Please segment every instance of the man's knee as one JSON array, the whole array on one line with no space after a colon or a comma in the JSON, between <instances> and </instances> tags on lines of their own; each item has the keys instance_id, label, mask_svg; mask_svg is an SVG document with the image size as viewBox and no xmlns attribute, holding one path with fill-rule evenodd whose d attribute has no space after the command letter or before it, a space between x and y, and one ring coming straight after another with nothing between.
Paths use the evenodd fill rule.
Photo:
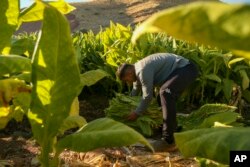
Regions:
<instances>
[{"instance_id":1,"label":"man's knee","mask_svg":"<svg viewBox=\"0 0 250 167\"><path fill-rule=\"evenodd\" d=\"M170 89L168 88L164 89L160 89L159 94L161 98L166 97L164 98L168 97L171 98L172 97L172 93Z\"/></svg>"},{"instance_id":2,"label":"man's knee","mask_svg":"<svg viewBox=\"0 0 250 167\"><path fill-rule=\"evenodd\" d=\"M173 99L177 99L178 96L177 95L175 92L174 90L173 92L173 90L169 88L164 88L166 89L160 89L159 94L161 98L171 99L169 98Z\"/></svg>"}]
</instances>

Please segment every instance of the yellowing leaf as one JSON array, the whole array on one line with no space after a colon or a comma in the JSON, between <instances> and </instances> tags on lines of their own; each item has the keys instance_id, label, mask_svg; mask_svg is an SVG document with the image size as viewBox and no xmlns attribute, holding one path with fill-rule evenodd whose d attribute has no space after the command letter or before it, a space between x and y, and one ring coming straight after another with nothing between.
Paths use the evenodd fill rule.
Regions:
<instances>
[{"instance_id":1,"label":"yellowing leaf","mask_svg":"<svg viewBox=\"0 0 250 167\"><path fill-rule=\"evenodd\" d=\"M229 125L228 125L218 122L214 122L214 126L212 127L233 127Z\"/></svg>"},{"instance_id":2,"label":"yellowing leaf","mask_svg":"<svg viewBox=\"0 0 250 167\"><path fill-rule=\"evenodd\" d=\"M244 57L250 60L250 51L244 51L234 50L233 52L235 55Z\"/></svg>"},{"instance_id":3,"label":"yellowing leaf","mask_svg":"<svg viewBox=\"0 0 250 167\"><path fill-rule=\"evenodd\" d=\"M9 107L0 107L0 117L5 117L9 115Z\"/></svg>"},{"instance_id":4,"label":"yellowing leaf","mask_svg":"<svg viewBox=\"0 0 250 167\"><path fill-rule=\"evenodd\" d=\"M50 5L56 8L58 9L56 10L59 10L62 14L66 14L72 12L72 11L76 9L74 8L76 7L72 6L66 2L64 1L54 1L56 2L51 1L53 2L49 2Z\"/></svg>"},{"instance_id":5,"label":"yellowing leaf","mask_svg":"<svg viewBox=\"0 0 250 167\"><path fill-rule=\"evenodd\" d=\"M20 80L14 79L3 79L5 80L0 80L0 106L2 106L7 107L14 96L21 92L30 92L31 90L31 88L25 84L26 83Z\"/></svg>"},{"instance_id":6,"label":"yellowing leaf","mask_svg":"<svg viewBox=\"0 0 250 167\"><path fill-rule=\"evenodd\" d=\"M69 112L70 116L75 116L79 115L79 101L77 97L73 100L73 102L70 109L70 114Z\"/></svg>"},{"instance_id":7,"label":"yellowing leaf","mask_svg":"<svg viewBox=\"0 0 250 167\"><path fill-rule=\"evenodd\" d=\"M233 64L241 61L245 59L243 58L237 58L230 60L228 64L228 66L230 69L232 64Z\"/></svg>"},{"instance_id":8,"label":"yellowing leaf","mask_svg":"<svg viewBox=\"0 0 250 167\"><path fill-rule=\"evenodd\" d=\"M28 22L41 20L43 19L43 15L44 9L46 5L46 2L36 1L36 3L35 3L28 8L21 12L20 17L20 22ZM76 8L63 1L57 1L55 2L49 2L48 4L54 7L63 14L65 14L69 13L75 9Z\"/></svg>"}]
</instances>

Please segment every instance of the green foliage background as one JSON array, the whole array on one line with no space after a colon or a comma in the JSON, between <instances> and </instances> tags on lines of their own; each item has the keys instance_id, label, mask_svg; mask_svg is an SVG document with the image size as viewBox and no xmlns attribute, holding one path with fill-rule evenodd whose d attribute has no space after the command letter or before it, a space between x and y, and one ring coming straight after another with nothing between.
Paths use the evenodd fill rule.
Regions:
<instances>
[{"instance_id":1,"label":"green foliage background","mask_svg":"<svg viewBox=\"0 0 250 167\"><path fill-rule=\"evenodd\" d=\"M132 45L131 40L133 30L131 26L125 26L111 22L111 26L95 34L91 31L84 33L78 32L73 34L74 45L78 53L79 65L81 72L96 69L100 69L106 71L110 76L109 81L104 82L106 92L118 91L123 93L127 91L126 86L121 84L116 80L115 73L116 69L120 64L125 62L130 63L134 63L150 54L158 52L168 52L181 55L196 63L200 71L199 77L193 85L184 93L183 98L180 99L180 103L200 105L207 103L220 102L228 103L231 98L231 94L233 90L237 85L241 87L243 93L243 98L249 101L250 98L249 93L249 78L250 71L249 60L243 58L239 58L229 51L202 45L195 43L190 43L182 40L178 40L164 33L152 34L145 34L139 39L136 45ZM110 84L110 88L106 86Z\"/></svg>"}]
</instances>

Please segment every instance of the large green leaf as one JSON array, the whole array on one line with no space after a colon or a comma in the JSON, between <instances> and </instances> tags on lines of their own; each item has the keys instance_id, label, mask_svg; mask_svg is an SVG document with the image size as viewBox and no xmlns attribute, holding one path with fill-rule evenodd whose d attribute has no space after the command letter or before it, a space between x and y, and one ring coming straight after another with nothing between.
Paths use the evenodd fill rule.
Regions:
<instances>
[{"instance_id":1,"label":"large green leaf","mask_svg":"<svg viewBox=\"0 0 250 167\"><path fill-rule=\"evenodd\" d=\"M45 6L45 2L37 1L35 3L31 5L31 6L20 13L20 16L19 21L22 22L26 22L37 21L42 20L44 16L43 14ZM49 2L48 4L55 7L58 10L62 13L65 14L69 13L75 9L75 8L62 0L54 2Z\"/></svg>"},{"instance_id":2,"label":"large green leaf","mask_svg":"<svg viewBox=\"0 0 250 167\"><path fill-rule=\"evenodd\" d=\"M44 9L44 17L42 30L42 34L40 34L32 64L32 84L33 82L32 99L31 112L29 113L29 117L32 121L33 133L39 144L41 144L43 148L48 147L45 143L52 139L57 133L62 124L69 114L71 105L74 99L78 94L80 87L80 75L71 38L70 29L68 22L64 16L54 8L46 5Z\"/></svg>"},{"instance_id":3,"label":"large green leaf","mask_svg":"<svg viewBox=\"0 0 250 167\"><path fill-rule=\"evenodd\" d=\"M97 82L105 77L109 76L110 75L106 72L102 70L98 69L96 70L91 70L86 72L82 74L81 75L81 80L82 86L89 86L93 85Z\"/></svg>"},{"instance_id":4,"label":"large green leaf","mask_svg":"<svg viewBox=\"0 0 250 167\"><path fill-rule=\"evenodd\" d=\"M30 59L29 59L25 57L14 55L11 55L7 56L0 56L0 77L1 77L8 74L9 75L25 72L30 72L31 70L31 63Z\"/></svg>"},{"instance_id":5,"label":"large green leaf","mask_svg":"<svg viewBox=\"0 0 250 167\"><path fill-rule=\"evenodd\" d=\"M250 128L211 128L209 129L205 129L193 130L175 134L175 140L178 147L182 154L187 157L195 157L193 156L208 158L224 164L229 164L230 150L250 150L250 144L249 140L250 132Z\"/></svg>"},{"instance_id":6,"label":"large green leaf","mask_svg":"<svg viewBox=\"0 0 250 167\"><path fill-rule=\"evenodd\" d=\"M219 112L217 113L212 115L205 119L199 127L200 128L206 128L213 127L215 123L215 122L219 122L227 125L232 123L236 121L236 120L239 115L238 113L234 112Z\"/></svg>"},{"instance_id":7,"label":"large green leaf","mask_svg":"<svg viewBox=\"0 0 250 167\"><path fill-rule=\"evenodd\" d=\"M152 16L138 27L135 31L132 39L134 42L143 34L147 32L165 32L170 35L180 39L215 46L226 49L235 50L250 51L250 26L249 22L250 14L250 5L239 4L239 5L226 4L218 2L195 2L188 5L179 6L164 10Z\"/></svg>"},{"instance_id":8,"label":"large green leaf","mask_svg":"<svg viewBox=\"0 0 250 167\"><path fill-rule=\"evenodd\" d=\"M4 52L8 53L8 49L5 51L3 50L7 47L7 49L10 45L11 37L16 28L18 24L19 8L19 1L17 0L1 0L0 3L0 54L4 51Z\"/></svg>"},{"instance_id":9,"label":"large green leaf","mask_svg":"<svg viewBox=\"0 0 250 167\"><path fill-rule=\"evenodd\" d=\"M59 153L64 149L67 148L71 149L71 150L84 152L96 149L96 148L111 147L117 147L121 146L135 144L133 143L139 142L147 146L152 150L153 150L153 148L143 136L131 128L121 123L108 118L100 118L89 123L76 133L71 135L69 135L59 141L56 147Z\"/></svg>"},{"instance_id":10,"label":"large green leaf","mask_svg":"<svg viewBox=\"0 0 250 167\"><path fill-rule=\"evenodd\" d=\"M183 125L184 130L188 130L200 128L200 126L203 127L211 126L210 122L213 121L219 121L223 123L230 123L231 118L232 117L229 117L230 119L218 118L217 114L224 113L234 113L237 108L234 106L230 106L230 105L215 103L217 104L206 104L202 106L196 111L194 111L191 113L186 117L184 117L180 115L178 115L178 122ZM205 122L208 121L209 123L209 125Z\"/></svg>"}]
</instances>

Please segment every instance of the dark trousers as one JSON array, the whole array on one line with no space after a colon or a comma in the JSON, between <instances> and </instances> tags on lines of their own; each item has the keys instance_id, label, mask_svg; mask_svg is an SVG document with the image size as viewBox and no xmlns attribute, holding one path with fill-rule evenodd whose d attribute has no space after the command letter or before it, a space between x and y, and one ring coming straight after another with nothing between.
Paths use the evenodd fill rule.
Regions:
<instances>
[{"instance_id":1,"label":"dark trousers","mask_svg":"<svg viewBox=\"0 0 250 167\"><path fill-rule=\"evenodd\" d=\"M177 99L185 89L186 88L196 79L198 75L198 71L196 65L192 63L191 63L186 66L175 70L167 79L165 82L160 88L159 94L160 98L163 115L163 122L162 133L163 137L167 137L168 136L173 137L173 134L177 126L176 113L176 103Z\"/></svg>"}]
</instances>

